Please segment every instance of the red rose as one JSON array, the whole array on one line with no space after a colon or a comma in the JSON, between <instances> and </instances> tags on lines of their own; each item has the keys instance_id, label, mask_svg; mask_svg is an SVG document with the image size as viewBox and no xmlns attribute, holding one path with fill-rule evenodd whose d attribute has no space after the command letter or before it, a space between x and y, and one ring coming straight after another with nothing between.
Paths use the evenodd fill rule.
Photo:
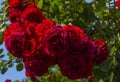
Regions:
<instances>
[{"instance_id":1,"label":"red rose","mask_svg":"<svg viewBox=\"0 0 120 82\"><path fill-rule=\"evenodd\" d=\"M83 36L82 36L79 43L78 44L79 47L77 48L79 49L75 49L79 51L78 52L82 54L84 56L89 56L93 58L94 56L95 50L95 46L94 41L91 39L92 38L86 35L85 35Z\"/></svg>"},{"instance_id":2,"label":"red rose","mask_svg":"<svg viewBox=\"0 0 120 82\"><path fill-rule=\"evenodd\" d=\"M24 1L25 0L9 0L10 7L17 7L21 5Z\"/></svg>"},{"instance_id":3,"label":"red rose","mask_svg":"<svg viewBox=\"0 0 120 82\"><path fill-rule=\"evenodd\" d=\"M9 16L10 20L12 23L17 22L20 20L21 11L18 9L11 8L9 9L10 11Z\"/></svg>"},{"instance_id":4,"label":"red rose","mask_svg":"<svg viewBox=\"0 0 120 82\"><path fill-rule=\"evenodd\" d=\"M33 56L35 53L37 49L37 43L35 39L36 38L28 38L28 35L26 38L25 45L23 51L23 55L26 56Z\"/></svg>"},{"instance_id":5,"label":"red rose","mask_svg":"<svg viewBox=\"0 0 120 82\"><path fill-rule=\"evenodd\" d=\"M6 39L9 38L11 35L12 34L17 31L23 31L23 28L21 27L25 27L20 24L21 23L15 22L17 23L13 23L9 25L4 33L4 41L8 40Z\"/></svg>"},{"instance_id":6,"label":"red rose","mask_svg":"<svg viewBox=\"0 0 120 82\"><path fill-rule=\"evenodd\" d=\"M18 57L22 57L23 55L23 50L25 43L25 36L24 32L16 32L11 35L10 36L5 42L5 47L6 45L7 50L15 56Z\"/></svg>"},{"instance_id":7,"label":"red rose","mask_svg":"<svg viewBox=\"0 0 120 82\"><path fill-rule=\"evenodd\" d=\"M43 39L48 32L50 32L51 29L54 25L55 27L55 22L53 21L48 20L50 19L45 19L41 22L43 23L38 24L36 28L35 27L35 31L37 35L39 38L38 39L39 43L39 47L40 49L43 45Z\"/></svg>"},{"instance_id":8,"label":"red rose","mask_svg":"<svg viewBox=\"0 0 120 82\"><path fill-rule=\"evenodd\" d=\"M108 49L106 44L103 39L96 39L95 41L95 45L96 49L94 61L99 64L101 63L107 58L108 54Z\"/></svg>"},{"instance_id":9,"label":"red rose","mask_svg":"<svg viewBox=\"0 0 120 82\"><path fill-rule=\"evenodd\" d=\"M8 79L6 80L4 81L6 82L12 82L12 81Z\"/></svg>"},{"instance_id":10,"label":"red rose","mask_svg":"<svg viewBox=\"0 0 120 82\"><path fill-rule=\"evenodd\" d=\"M41 76L45 74L48 70L48 66L46 62L43 62L45 61L41 58L37 56L38 57L34 56L35 57L25 57L24 61L25 65L25 67L27 74L26 72L27 76L32 76L30 77L35 78L37 76ZM48 62L49 62L49 61L48 60Z\"/></svg>"},{"instance_id":11,"label":"red rose","mask_svg":"<svg viewBox=\"0 0 120 82\"><path fill-rule=\"evenodd\" d=\"M45 37L43 41L44 43L44 48L47 54L51 55L52 56L57 56L61 57L66 51L67 46L66 43L66 35L64 30L62 26L54 26L51 30Z\"/></svg>"},{"instance_id":12,"label":"red rose","mask_svg":"<svg viewBox=\"0 0 120 82\"><path fill-rule=\"evenodd\" d=\"M77 26L67 25L65 26L64 27L64 28L67 34L67 38L68 42L69 45L68 45L71 51L72 50L73 52L73 48L75 51L76 49L77 48L79 43L80 43L80 38L81 40L80 36L81 38L84 34L84 31L78 27Z\"/></svg>"},{"instance_id":13,"label":"red rose","mask_svg":"<svg viewBox=\"0 0 120 82\"><path fill-rule=\"evenodd\" d=\"M46 19L43 20L42 23L38 24L38 26L36 28L36 33L40 36L44 36L50 31L53 26L55 26L55 22L54 21L50 21L50 20L46 18Z\"/></svg>"},{"instance_id":14,"label":"red rose","mask_svg":"<svg viewBox=\"0 0 120 82\"><path fill-rule=\"evenodd\" d=\"M33 22L37 23L41 23L44 18L44 16L41 10L41 9L38 8L33 6L26 6L26 7L21 16L21 19L25 21Z\"/></svg>"},{"instance_id":15,"label":"red rose","mask_svg":"<svg viewBox=\"0 0 120 82\"><path fill-rule=\"evenodd\" d=\"M116 0L116 2L115 6L120 7L120 0Z\"/></svg>"},{"instance_id":16,"label":"red rose","mask_svg":"<svg viewBox=\"0 0 120 82\"><path fill-rule=\"evenodd\" d=\"M33 37L37 37L36 32L37 28L36 30L37 24L36 23L28 22L26 22L25 24L26 28L25 26L26 32L27 34Z\"/></svg>"},{"instance_id":17,"label":"red rose","mask_svg":"<svg viewBox=\"0 0 120 82\"><path fill-rule=\"evenodd\" d=\"M67 56L61 59L61 60L58 64L60 68L62 74L70 79L75 80L75 79L86 78L91 75L92 69L92 63L93 63L91 59L89 58L85 58L81 56L77 53L69 53L68 52L69 56Z\"/></svg>"}]
</instances>

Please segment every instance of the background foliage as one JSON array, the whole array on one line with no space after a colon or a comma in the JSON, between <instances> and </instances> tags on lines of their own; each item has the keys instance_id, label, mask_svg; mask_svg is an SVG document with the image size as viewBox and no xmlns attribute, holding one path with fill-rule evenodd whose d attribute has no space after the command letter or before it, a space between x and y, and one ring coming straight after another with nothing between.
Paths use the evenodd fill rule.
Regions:
<instances>
[{"instance_id":1,"label":"background foliage","mask_svg":"<svg viewBox=\"0 0 120 82\"><path fill-rule=\"evenodd\" d=\"M30 0L38 2L38 7L42 9L46 17L51 18L49 19L54 20L58 23L56 24L66 24L70 23L74 25L76 25L80 27L89 35L93 37L93 39L98 38L103 38L106 42L108 45L109 51L109 55L106 61L99 65L95 65L93 68L93 75L95 79L94 82L119 82L120 80L120 36L120 9L116 10L115 4L115 0L91 0L93 1L89 3L84 0ZM22 60L12 56L13 55L9 53L7 54L1 54L3 51L2 47L1 49L0 47L0 70L1 74L4 74L9 68L13 67L16 62L17 64L16 69L18 70L16 71L21 71L24 67ZM57 65L56 66L49 68L49 70L47 74L42 77L39 78L39 81L42 82L87 82L87 79L80 79L72 81L61 75L59 69ZM3 37L3 33L7 27L9 23L8 12L8 2L9 1L5 0L1 5L5 6L0 10L0 45L4 43L2 41ZM5 60L4 57L7 55L9 58L9 60ZM30 82L30 78L25 81Z\"/></svg>"}]
</instances>

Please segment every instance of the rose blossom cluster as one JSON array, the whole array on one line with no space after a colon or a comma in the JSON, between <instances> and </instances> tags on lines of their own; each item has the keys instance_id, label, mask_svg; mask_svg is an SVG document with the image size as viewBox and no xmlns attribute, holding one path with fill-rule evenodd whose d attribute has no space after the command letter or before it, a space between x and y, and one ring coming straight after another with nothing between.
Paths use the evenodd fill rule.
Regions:
<instances>
[{"instance_id":1,"label":"rose blossom cluster","mask_svg":"<svg viewBox=\"0 0 120 82\"><path fill-rule=\"evenodd\" d=\"M99 64L103 62L107 57L108 55L108 51L106 43L101 39L92 40L92 38L86 34L84 32L81 28L73 25L69 25L69 24L64 26L56 25L55 21L52 21L47 18L45 18L43 13L41 9L38 8L36 3L32 2L28 2L24 5L24 0L9 0L9 16L11 24L8 27L4 33L4 39L5 45L8 51L15 56L19 58L23 58L23 61L25 65L26 72L26 76L30 76L33 81L36 79L36 76L41 76L45 74L48 70L49 66L57 64L60 68L61 73L65 76L72 80L82 78L86 78L92 74L92 68L94 63L98 63Z\"/></svg>"}]
</instances>

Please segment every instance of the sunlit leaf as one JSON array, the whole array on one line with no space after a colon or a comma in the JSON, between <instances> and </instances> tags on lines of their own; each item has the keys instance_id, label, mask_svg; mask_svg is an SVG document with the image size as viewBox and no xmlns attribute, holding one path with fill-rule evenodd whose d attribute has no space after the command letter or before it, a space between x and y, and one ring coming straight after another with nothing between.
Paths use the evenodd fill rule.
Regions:
<instances>
[{"instance_id":1,"label":"sunlit leaf","mask_svg":"<svg viewBox=\"0 0 120 82\"><path fill-rule=\"evenodd\" d=\"M12 54L8 52L7 55L8 55L10 59L14 60L16 57L12 55Z\"/></svg>"},{"instance_id":2,"label":"sunlit leaf","mask_svg":"<svg viewBox=\"0 0 120 82\"><path fill-rule=\"evenodd\" d=\"M38 5L39 8L42 8L43 4L43 0L39 0Z\"/></svg>"},{"instance_id":3,"label":"sunlit leaf","mask_svg":"<svg viewBox=\"0 0 120 82\"><path fill-rule=\"evenodd\" d=\"M110 52L110 56L111 56L115 53L117 49L116 46L113 46Z\"/></svg>"}]
</instances>

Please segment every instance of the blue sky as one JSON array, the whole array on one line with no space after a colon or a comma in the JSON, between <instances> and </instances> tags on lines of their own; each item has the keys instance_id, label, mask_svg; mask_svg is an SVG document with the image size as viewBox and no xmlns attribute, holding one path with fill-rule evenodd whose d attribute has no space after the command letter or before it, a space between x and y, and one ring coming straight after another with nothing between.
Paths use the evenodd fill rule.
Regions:
<instances>
[{"instance_id":1,"label":"blue sky","mask_svg":"<svg viewBox=\"0 0 120 82\"><path fill-rule=\"evenodd\" d=\"M26 78L25 73L25 68L24 70L20 72L16 71L16 66L15 64L13 68L9 68L8 70L4 75L0 74L0 82L5 82L6 79L11 79L13 81L18 80L22 81L21 80ZM3 48L4 50L3 54L4 53L5 55L7 52L6 48L5 47L3 43L1 46L0 44L0 49ZM87 2L91 2L93 0L86 0ZM4 0L0 0L0 3L3 1ZM2 6L0 4L0 6L0 10ZM6 58L7 58L7 57L6 56Z\"/></svg>"}]
</instances>

